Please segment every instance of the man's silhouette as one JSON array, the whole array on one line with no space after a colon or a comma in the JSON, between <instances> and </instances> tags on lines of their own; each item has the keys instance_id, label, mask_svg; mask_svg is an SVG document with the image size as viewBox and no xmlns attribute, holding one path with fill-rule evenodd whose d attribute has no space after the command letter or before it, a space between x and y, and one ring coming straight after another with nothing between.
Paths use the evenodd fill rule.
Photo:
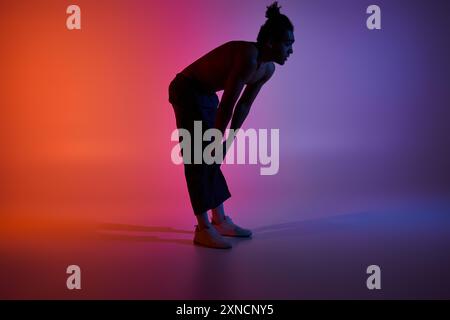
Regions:
<instances>
[{"instance_id":1,"label":"man's silhouette","mask_svg":"<svg viewBox=\"0 0 450 320\"><path fill-rule=\"evenodd\" d=\"M256 42L238 41L230 41L216 48L193 63L176 75L169 88L169 100L175 111L177 127L188 130L194 137L194 121L202 121L202 129L218 128L223 135L231 119L230 129L236 130L241 127L249 112L252 104L262 87L271 77L275 70L274 62L282 66L293 52L292 46L294 42L293 25L287 17L280 13L280 6L275 2L267 8L266 15L267 20L260 30ZM225 214L223 202L231 196L219 164L190 164L185 161L184 168L191 203L198 222L195 229L194 244L217 248L231 248L231 244L221 236L250 237L252 232L238 226ZM220 104L216 91L224 90ZM212 210L212 223L208 218L207 210Z\"/></svg>"}]
</instances>

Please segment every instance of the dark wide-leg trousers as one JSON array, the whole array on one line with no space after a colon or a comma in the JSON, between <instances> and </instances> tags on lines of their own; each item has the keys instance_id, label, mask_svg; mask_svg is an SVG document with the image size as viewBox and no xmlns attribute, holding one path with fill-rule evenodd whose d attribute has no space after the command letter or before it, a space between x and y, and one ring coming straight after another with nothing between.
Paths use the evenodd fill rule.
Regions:
<instances>
[{"instance_id":1,"label":"dark wide-leg trousers","mask_svg":"<svg viewBox=\"0 0 450 320\"><path fill-rule=\"evenodd\" d=\"M216 116L219 100L216 92L207 92L198 82L179 73L171 83L169 87L169 101L172 105L175 113L177 129L185 129L191 134L191 164L184 162L184 171L191 203L195 215L199 215L206 211L217 207L226 200L231 197L225 178L220 168L220 164L206 164L203 159L201 164L194 164L194 121L201 121L202 125L202 138L204 132L210 128L214 128L214 124ZM211 142L202 142L202 156L204 148ZM182 139L180 135L180 143Z\"/></svg>"}]
</instances>

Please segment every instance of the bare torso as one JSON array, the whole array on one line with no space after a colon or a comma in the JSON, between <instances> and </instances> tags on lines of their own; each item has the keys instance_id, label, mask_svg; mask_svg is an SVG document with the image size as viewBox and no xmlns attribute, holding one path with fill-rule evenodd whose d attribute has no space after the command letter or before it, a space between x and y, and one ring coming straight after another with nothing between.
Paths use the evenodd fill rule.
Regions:
<instances>
[{"instance_id":1,"label":"bare torso","mask_svg":"<svg viewBox=\"0 0 450 320\"><path fill-rule=\"evenodd\" d=\"M230 41L214 49L197 60L183 70L182 73L189 77L193 78L201 83L208 89L215 92L224 90L225 84L230 72L233 68L234 64L246 54L251 53L256 61L258 54L258 50L255 42L239 41ZM273 64L272 62L267 62L265 63L261 63L248 80L246 84L252 84L262 79L269 71Z\"/></svg>"}]
</instances>

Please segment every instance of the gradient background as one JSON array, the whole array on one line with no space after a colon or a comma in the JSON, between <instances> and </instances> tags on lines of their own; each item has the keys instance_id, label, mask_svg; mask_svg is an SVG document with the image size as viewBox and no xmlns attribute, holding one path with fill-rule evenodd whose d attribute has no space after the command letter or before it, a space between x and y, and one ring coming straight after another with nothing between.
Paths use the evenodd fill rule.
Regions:
<instances>
[{"instance_id":1,"label":"gradient background","mask_svg":"<svg viewBox=\"0 0 450 320\"><path fill-rule=\"evenodd\" d=\"M167 96L168 85L176 73L208 51L228 40L255 40L269 1L253 0L190 0L26 1L0 0L1 127L0 189L2 270L3 279L0 294L1 298L42 297L66 297L61 289L33 288L29 270L37 268L50 277L55 264L37 264L42 251L57 253L71 246L95 256L96 245L76 243L78 226L85 231L94 223L107 223L184 228L188 240L194 223L182 168L171 163L170 153L173 146L169 136L175 127L175 118ZM369 31L366 27L366 8L374 2L356 0L334 1L310 1L284 0L280 4L295 26L294 53L285 66L277 66L276 73L257 98L244 128L280 128L280 170L276 176L259 176L259 165L227 165L224 169L232 195L225 208L244 225L255 228L273 224L322 218L381 208L427 199L448 201L450 193L450 108L450 37L450 5L448 1L375 1L382 8L382 30ZM81 7L82 31L66 30L66 7L74 2ZM101 291L85 293L84 297L117 297L113 291L106 294ZM138 297L174 297L169 292Z\"/></svg>"}]
</instances>

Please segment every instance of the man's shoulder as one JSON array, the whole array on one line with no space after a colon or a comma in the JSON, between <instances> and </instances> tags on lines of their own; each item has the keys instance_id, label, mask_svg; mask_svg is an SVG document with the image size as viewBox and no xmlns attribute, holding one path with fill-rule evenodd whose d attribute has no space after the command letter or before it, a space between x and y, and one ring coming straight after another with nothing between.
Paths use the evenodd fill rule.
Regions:
<instances>
[{"instance_id":1,"label":"man's shoulder","mask_svg":"<svg viewBox=\"0 0 450 320\"><path fill-rule=\"evenodd\" d=\"M235 56L243 60L250 60L248 61L254 60L256 61L258 54L258 50L255 44L255 43L247 41L239 40L233 40L223 44L229 46L232 50Z\"/></svg>"},{"instance_id":2,"label":"man's shoulder","mask_svg":"<svg viewBox=\"0 0 450 320\"><path fill-rule=\"evenodd\" d=\"M244 54L248 59L256 61L258 57L258 50L254 42L243 41L242 46L243 49L242 50Z\"/></svg>"},{"instance_id":3,"label":"man's shoulder","mask_svg":"<svg viewBox=\"0 0 450 320\"><path fill-rule=\"evenodd\" d=\"M273 74L274 73L276 68L274 62L268 62L266 68L266 73L264 74L270 78Z\"/></svg>"}]
</instances>

